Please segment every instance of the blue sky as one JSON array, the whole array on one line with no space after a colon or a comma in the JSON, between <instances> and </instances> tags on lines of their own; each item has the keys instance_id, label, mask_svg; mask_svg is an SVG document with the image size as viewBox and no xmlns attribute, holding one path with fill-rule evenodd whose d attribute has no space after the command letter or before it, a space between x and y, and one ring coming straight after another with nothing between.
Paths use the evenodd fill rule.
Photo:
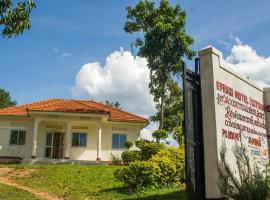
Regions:
<instances>
[{"instance_id":1,"label":"blue sky","mask_svg":"<svg viewBox=\"0 0 270 200\"><path fill-rule=\"evenodd\" d=\"M135 38L123 31L123 25L126 19L126 13L125 8L129 5L133 5L138 1L126 0L115 0L111 1L99 0L36 0L37 7L31 15L32 23L31 30L16 38L8 39L0 38L0 66L1 72L0 87L10 92L13 99L20 103L56 97L67 98L74 98L71 89L75 83L76 75L84 64L94 62L105 64L105 59L113 52L121 47L125 50L130 50L130 44ZM225 56L230 54L231 47L235 42L235 37L240 38L242 42L249 45L256 50L257 54L265 57L270 56L270 2L266 0L255 1L245 0L234 1L232 0L222 1L204 0L206 1L184 0L180 1L172 0L173 4L179 3L188 13L186 29L188 33L195 38L194 51L211 44L221 50Z\"/></svg>"}]
</instances>

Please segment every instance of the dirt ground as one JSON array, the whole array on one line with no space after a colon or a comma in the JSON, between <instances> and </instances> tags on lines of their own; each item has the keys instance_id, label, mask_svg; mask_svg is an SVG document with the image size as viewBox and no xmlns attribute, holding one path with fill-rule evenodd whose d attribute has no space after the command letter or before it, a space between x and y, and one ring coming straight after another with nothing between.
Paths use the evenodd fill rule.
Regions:
<instances>
[{"instance_id":1,"label":"dirt ground","mask_svg":"<svg viewBox=\"0 0 270 200\"><path fill-rule=\"evenodd\" d=\"M5 168L0 168L0 183L3 184L21 189L31 193L35 195L41 199L48 200L68 200L67 198L63 198L55 196L55 195L37 190L37 189L22 185L19 184L12 180L11 177L17 176L22 177L26 177L32 174L34 170L35 169L29 169L15 170L11 168L3 167Z\"/></svg>"}]
</instances>

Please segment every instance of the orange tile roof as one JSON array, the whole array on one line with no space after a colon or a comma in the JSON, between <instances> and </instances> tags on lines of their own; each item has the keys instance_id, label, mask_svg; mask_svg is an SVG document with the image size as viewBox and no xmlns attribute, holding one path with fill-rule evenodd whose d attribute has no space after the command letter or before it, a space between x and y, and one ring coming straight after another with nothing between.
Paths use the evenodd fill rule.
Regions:
<instances>
[{"instance_id":1,"label":"orange tile roof","mask_svg":"<svg viewBox=\"0 0 270 200\"><path fill-rule=\"evenodd\" d=\"M52 112L58 112L81 113L90 113L105 114L109 114L109 121L137 122L148 123L148 120L142 117L126 112L122 110L116 109L103 104L92 101L82 100L60 99L49 99L47 100L39 101L31 103L0 109L0 116L3 115L25 116L29 116L29 111Z\"/></svg>"}]
</instances>

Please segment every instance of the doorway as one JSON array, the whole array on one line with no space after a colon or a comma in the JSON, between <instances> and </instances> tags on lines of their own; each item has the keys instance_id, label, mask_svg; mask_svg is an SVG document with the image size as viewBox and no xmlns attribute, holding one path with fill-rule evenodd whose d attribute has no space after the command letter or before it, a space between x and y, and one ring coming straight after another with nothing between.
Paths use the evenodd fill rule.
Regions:
<instances>
[{"instance_id":1,"label":"doorway","mask_svg":"<svg viewBox=\"0 0 270 200\"><path fill-rule=\"evenodd\" d=\"M63 158L63 154L64 138L64 134L59 132L48 132L47 134L46 132L45 142L46 140L45 147L45 158L57 159L61 159Z\"/></svg>"}]
</instances>

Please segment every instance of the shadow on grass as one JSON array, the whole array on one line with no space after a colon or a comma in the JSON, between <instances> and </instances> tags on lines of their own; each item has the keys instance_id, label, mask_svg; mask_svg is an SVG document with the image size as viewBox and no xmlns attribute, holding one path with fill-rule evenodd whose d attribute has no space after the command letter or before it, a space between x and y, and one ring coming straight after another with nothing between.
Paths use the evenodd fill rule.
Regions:
<instances>
[{"instance_id":1,"label":"shadow on grass","mask_svg":"<svg viewBox=\"0 0 270 200\"><path fill-rule=\"evenodd\" d=\"M186 194L185 190L181 189L172 191L169 189L157 190L159 189L151 190L146 190L138 192L130 195L125 187L116 187L114 188L113 188L101 190L101 192L108 193L116 193L121 194L127 196L121 199L126 200L185 200L186 198Z\"/></svg>"},{"instance_id":2,"label":"shadow on grass","mask_svg":"<svg viewBox=\"0 0 270 200\"><path fill-rule=\"evenodd\" d=\"M126 200L184 200L186 199L185 195L185 191L176 191L172 192L169 192L165 194L156 194L148 195L144 197L138 197L130 198L126 198Z\"/></svg>"}]
</instances>

